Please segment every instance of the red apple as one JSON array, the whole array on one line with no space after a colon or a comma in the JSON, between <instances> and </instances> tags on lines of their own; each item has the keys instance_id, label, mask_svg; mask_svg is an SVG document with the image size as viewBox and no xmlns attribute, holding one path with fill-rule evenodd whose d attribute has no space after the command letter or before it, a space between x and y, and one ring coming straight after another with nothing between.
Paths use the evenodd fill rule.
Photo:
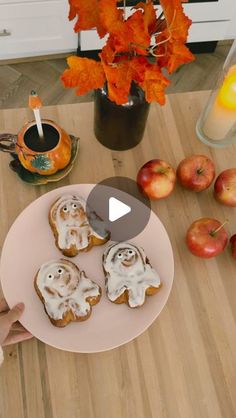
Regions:
<instances>
[{"instance_id":1,"label":"red apple","mask_svg":"<svg viewBox=\"0 0 236 418\"><path fill-rule=\"evenodd\" d=\"M227 244L228 240L228 236L223 226L227 221L223 224L216 219L208 218L201 218L192 223L187 232L186 241L187 245L190 251L196 256L204 258L208 258L215 257L223 251Z\"/></svg>"},{"instance_id":2,"label":"red apple","mask_svg":"<svg viewBox=\"0 0 236 418\"><path fill-rule=\"evenodd\" d=\"M217 201L218 201L223 204L230 206L236 206L236 168L232 168L230 169L224 170L224 171L220 173L215 182L214 187L214 195Z\"/></svg>"},{"instance_id":3,"label":"red apple","mask_svg":"<svg viewBox=\"0 0 236 418\"><path fill-rule=\"evenodd\" d=\"M179 163L177 170L177 177L182 186L193 191L198 192L204 190L210 186L215 176L215 168L213 163L211 159L204 155L193 155L186 158Z\"/></svg>"},{"instance_id":4,"label":"red apple","mask_svg":"<svg viewBox=\"0 0 236 418\"><path fill-rule=\"evenodd\" d=\"M155 159L148 162L142 166L138 173L137 178L137 182L141 190L145 194L150 198L155 199L161 199L167 197L173 191L175 184L176 180L176 176L175 171L168 162L159 159Z\"/></svg>"},{"instance_id":5,"label":"red apple","mask_svg":"<svg viewBox=\"0 0 236 418\"><path fill-rule=\"evenodd\" d=\"M231 247L232 255L236 260L236 234L234 234L230 239Z\"/></svg>"}]
</instances>

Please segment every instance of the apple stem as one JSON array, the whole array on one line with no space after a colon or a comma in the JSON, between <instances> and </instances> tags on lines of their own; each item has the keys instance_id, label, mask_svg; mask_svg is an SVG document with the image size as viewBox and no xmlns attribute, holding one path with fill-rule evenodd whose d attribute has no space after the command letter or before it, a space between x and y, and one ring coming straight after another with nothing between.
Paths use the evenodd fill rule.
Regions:
<instances>
[{"instance_id":1,"label":"apple stem","mask_svg":"<svg viewBox=\"0 0 236 418\"><path fill-rule=\"evenodd\" d=\"M198 176L199 175L203 173L204 170L202 168L198 168L197 171Z\"/></svg>"},{"instance_id":2,"label":"apple stem","mask_svg":"<svg viewBox=\"0 0 236 418\"><path fill-rule=\"evenodd\" d=\"M211 232L212 237L213 236L220 230L224 227L224 225L228 223L229 221L227 218L223 224L222 224L216 229Z\"/></svg>"}]
</instances>

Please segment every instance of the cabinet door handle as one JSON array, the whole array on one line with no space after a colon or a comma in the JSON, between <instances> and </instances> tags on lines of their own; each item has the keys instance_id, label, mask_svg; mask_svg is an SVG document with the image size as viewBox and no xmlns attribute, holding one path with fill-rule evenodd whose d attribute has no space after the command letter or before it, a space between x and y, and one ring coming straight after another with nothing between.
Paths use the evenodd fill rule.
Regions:
<instances>
[{"instance_id":1,"label":"cabinet door handle","mask_svg":"<svg viewBox=\"0 0 236 418\"><path fill-rule=\"evenodd\" d=\"M0 30L0 37L9 36L11 36L11 31L6 29L2 29L4 30Z\"/></svg>"}]
</instances>

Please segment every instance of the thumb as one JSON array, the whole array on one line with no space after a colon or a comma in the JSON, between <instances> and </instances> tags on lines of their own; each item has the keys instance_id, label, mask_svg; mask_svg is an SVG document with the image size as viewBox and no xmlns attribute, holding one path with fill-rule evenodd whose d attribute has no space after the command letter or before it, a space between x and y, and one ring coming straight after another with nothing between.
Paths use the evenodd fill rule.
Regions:
<instances>
[{"instance_id":1,"label":"thumb","mask_svg":"<svg viewBox=\"0 0 236 418\"><path fill-rule=\"evenodd\" d=\"M19 303L10 310L9 311L6 316L7 316L8 321L12 324L18 320L21 316L24 310L24 305L23 303Z\"/></svg>"}]
</instances>

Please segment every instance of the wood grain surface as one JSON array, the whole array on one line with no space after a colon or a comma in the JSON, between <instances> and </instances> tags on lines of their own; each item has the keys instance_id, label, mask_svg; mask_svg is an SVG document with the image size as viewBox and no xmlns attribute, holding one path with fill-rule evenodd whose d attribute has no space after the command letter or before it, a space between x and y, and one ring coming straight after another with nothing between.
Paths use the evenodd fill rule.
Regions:
<instances>
[{"instance_id":1,"label":"wood grain surface","mask_svg":"<svg viewBox=\"0 0 236 418\"><path fill-rule=\"evenodd\" d=\"M199 194L184 190L177 184L172 195L164 200L153 203L152 207L167 229L173 247L175 262L175 276L173 288L167 305L152 326L138 338L126 345L108 352L88 355L63 352L46 345L35 339L5 349L5 361L0 371L0 418L236 418L236 261L232 258L229 247L218 257L207 261L193 256L188 252L184 241L187 228L196 219L202 217L214 217L221 221L229 219L227 229L230 235L236 232L236 209L220 205L213 198L212 187ZM165 108L152 104L144 138L141 144L132 150L123 152L111 152L96 141L93 134L93 104L87 103L43 108L43 115L56 121L70 133L81 136L81 146L78 161L70 175L58 183L56 187L79 183L94 183L114 175L128 176L135 179L137 171L144 162L154 158L165 159L176 168L181 159L194 153L208 155L215 163L217 173L229 167L235 167L235 146L217 150L205 146L196 138L195 129L196 121L208 95L207 91L169 95ZM11 225L17 216L30 202L53 188L55 184L37 187L24 184L8 167L9 158L8 154L0 154L0 243L1 247ZM24 122L32 117L28 109L0 110L0 132L17 132Z\"/></svg>"}]
</instances>

